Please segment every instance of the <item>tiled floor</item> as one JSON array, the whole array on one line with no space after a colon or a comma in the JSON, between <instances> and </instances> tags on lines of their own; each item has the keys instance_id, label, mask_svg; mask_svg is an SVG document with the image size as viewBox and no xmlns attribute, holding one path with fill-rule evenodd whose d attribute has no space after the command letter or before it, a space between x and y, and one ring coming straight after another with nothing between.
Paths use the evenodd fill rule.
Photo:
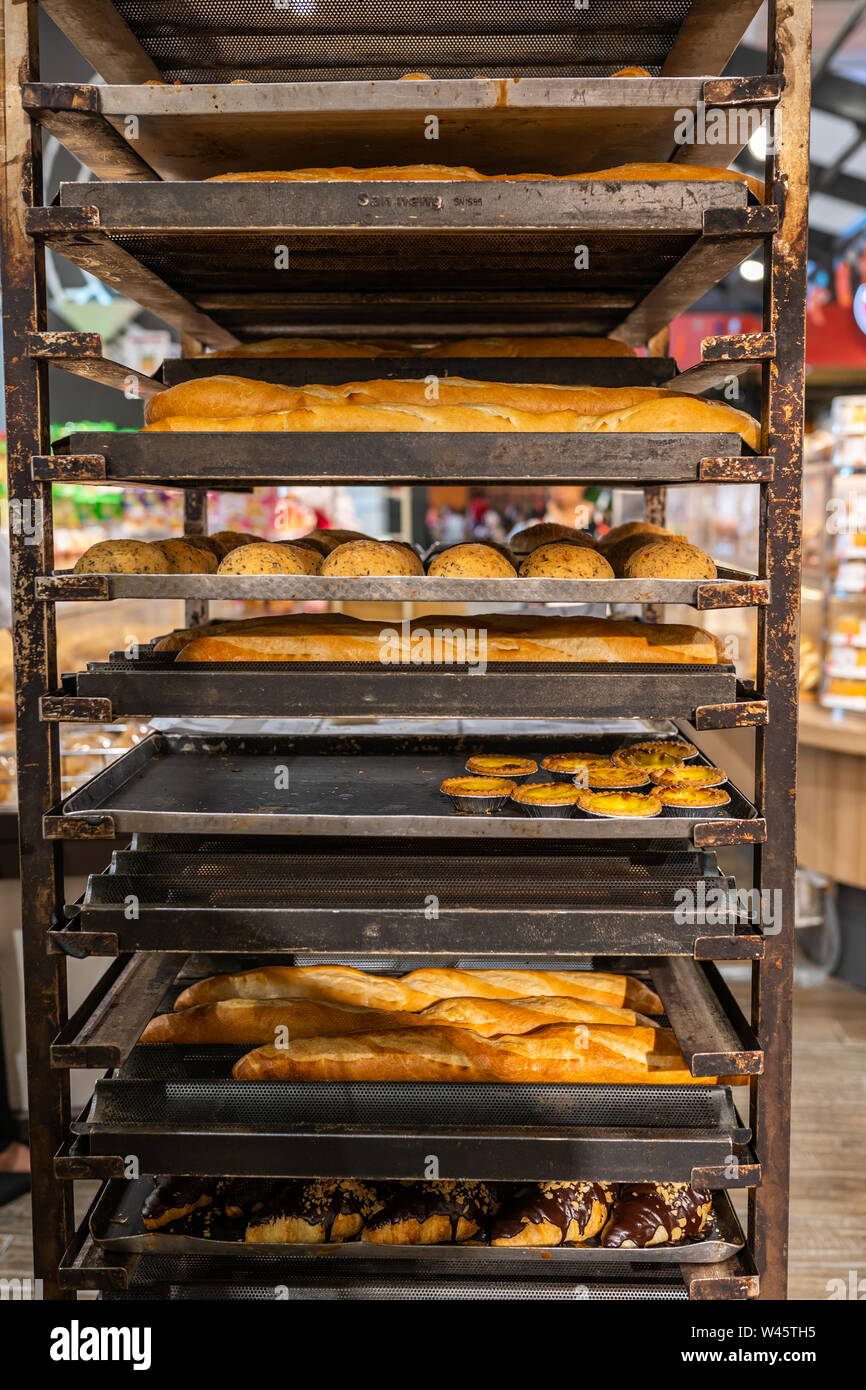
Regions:
<instances>
[{"instance_id":1,"label":"tiled floor","mask_svg":"<svg viewBox=\"0 0 866 1390\"><path fill-rule=\"evenodd\" d=\"M833 980L814 988L796 988L795 999L792 1170L790 1248L790 1298L797 1300L818 1300L828 1298L828 1281L842 1279L847 1287L852 1277L866 1281L866 994ZM25 1198L0 1209L0 1277L25 1276L32 1271L29 1199ZM76 1184L82 1215L96 1187L91 1184Z\"/></svg>"}]
</instances>

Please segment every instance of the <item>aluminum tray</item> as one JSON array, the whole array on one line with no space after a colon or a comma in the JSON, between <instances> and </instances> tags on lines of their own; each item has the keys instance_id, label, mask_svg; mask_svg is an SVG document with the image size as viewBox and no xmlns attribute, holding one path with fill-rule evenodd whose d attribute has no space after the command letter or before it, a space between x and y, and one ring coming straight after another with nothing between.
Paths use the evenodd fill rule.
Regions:
<instances>
[{"instance_id":1,"label":"aluminum tray","mask_svg":"<svg viewBox=\"0 0 866 1390\"><path fill-rule=\"evenodd\" d=\"M182 1224L188 1233L146 1231L141 1218L141 1206L152 1186L150 1179L107 1183L89 1217L90 1236L102 1249L122 1254L150 1254L161 1257L184 1256L226 1257L243 1263L245 1255L280 1258L295 1257L347 1261L367 1267L370 1272L397 1262L424 1266L429 1261L436 1264L453 1259L465 1265L475 1264L482 1270L537 1262L576 1265L596 1264L615 1269L625 1264L713 1263L730 1258L745 1246L744 1237L727 1195L719 1191L714 1196L713 1223L708 1237L683 1245L637 1250L619 1250L602 1248L597 1239L583 1246L510 1249L478 1243L463 1245L375 1247L360 1241L330 1244L265 1244L245 1247L242 1238L246 1220L219 1222L214 1238L195 1234L197 1226L195 1215Z\"/></svg>"},{"instance_id":2,"label":"aluminum tray","mask_svg":"<svg viewBox=\"0 0 866 1390\"><path fill-rule=\"evenodd\" d=\"M729 783L730 804L718 820L681 817L595 819L578 815L551 819L527 817L513 806L491 815L458 815L438 789L445 778L464 775L467 757L476 752L502 750L540 758L570 746L566 738L447 739L395 739L371 737L359 744L342 738L226 737L214 739L153 733L64 800L59 813L45 817L45 834L61 838L99 829L108 838L135 832L195 834L377 836L441 836L457 838L687 840L706 846L717 841L754 843L764 839L765 826L754 807ZM624 741L610 736L591 741L602 751L612 751ZM550 780L541 770L527 781Z\"/></svg>"}]
</instances>

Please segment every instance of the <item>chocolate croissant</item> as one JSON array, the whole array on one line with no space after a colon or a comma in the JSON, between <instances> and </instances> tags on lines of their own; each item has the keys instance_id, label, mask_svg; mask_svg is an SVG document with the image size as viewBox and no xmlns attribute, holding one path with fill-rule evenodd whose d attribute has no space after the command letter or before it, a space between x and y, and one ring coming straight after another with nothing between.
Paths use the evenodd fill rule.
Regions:
<instances>
[{"instance_id":1,"label":"chocolate croissant","mask_svg":"<svg viewBox=\"0 0 866 1390\"><path fill-rule=\"evenodd\" d=\"M584 1243L599 1233L607 1221L616 1190L615 1185L605 1183L550 1181L523 1186L502 1205L492 1225L491 1244L495 1246L557 1246L567 1243Z\"/></svg>"},{"instance_id":2,"label":"chocolate croissant","mask_svg":"<svg viewBox=\"0 0 866 1390\"><path fill-rule=\"evenodd\" d=\"M226 1217L233 1219L247 1217L258 1211L285 1187L285 1182L281 1180L236 1177L224 1180L220 1186L218 1196Z\"/></svg>"},{"instance_id":3,"label":"chocolate croissant","mask_svg":"<svg viewBox=\"0 0 866 1390\"><path fill-rule=\"evenodd\" d=\"M609 1221L601 1234L601 1244L607 1248L641 1248L679 1242L700 1236L709 1224L712 1206L712 1195L709 1191L692 1188L686 1183L623 1185Z\"/></svg>"},{"instance_id":4,"label":"chocolate croissant","mask_svg":"<svg viewBox=\"0 0 866 1390\"><path fill-rule=\"evenodd\" d=\"M459 1244L477 1237L486 1237L496 1201L489 1187L485 1183L469 1181L414 1182L401 1187L380 1210L369 1218L361 1237L362 1241L379 1244L398 1245L422 1245Z\"/></svg>"},{"instance_id":5,"label":"chocolate croissant","mask_svg":"<svg viewBox=\"0 0 866 1390\"><path fill-rule=\"evenodd\" d=\"M157 1230L188 1215L198 1208L213 1205L218 1180L195 1176L185 1177L163 1176L156 1179L155 1185L144 1200L141 1213L144 1226L148 1230Z\"/></svg>"},{"instance_id":6,"label":"chocolate croissant","mask_svg":"<svg viewBox=\"0 0 866 1390\"><path fill-rule=\"evenodd\" d=\"M336 1243L357 1238L367 1220L382 1204L377 1192L372 1185L355 1180L314 1179L308 1181L288 1184L260 1211L251 1217L247 1225L244 1240L249 1243L294 1243L315 1244Z\"/></svg>"}]
</instances>

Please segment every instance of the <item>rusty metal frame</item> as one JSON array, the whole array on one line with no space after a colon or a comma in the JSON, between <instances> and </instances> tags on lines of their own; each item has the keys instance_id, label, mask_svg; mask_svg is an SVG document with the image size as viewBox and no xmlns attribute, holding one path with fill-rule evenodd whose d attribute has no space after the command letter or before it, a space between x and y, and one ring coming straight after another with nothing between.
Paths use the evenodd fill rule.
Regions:
<instances>
[{"instance_id":1,"label":"rusty metal frame","mask_svg":"<svg viewBox=\"0 0 866 1390\"><path fill-rule=\"evenodd\" d=\"M781 88L777 145L767 164L769 203L778 213L778 230L766 238L764 333L704 343L701 364L673 383L681 390L700 390L756 365L763 374L763 439L761 457L702 459L700 480L733 483L745 475L762 489L760 580L768 582L769 603L758 611L759 657L757 689L746 692L752 703L705 707L695 712L696 727L756 726L757 804L767 824L767 841L754 849L759 890L781 893L781 930L775 935L739 935L732 943L731 958L752 958L751 1067L763 1057L763 1074L750 1076L750 1121L763 1185L749 1187L749 1260L722 1279L718 1270L693 1268L687 1275L692 1298L786 1297L787 1253L797 722L797 660L808 162L810 0L770 0L768 72ZM59 798L59 719L111 719L108 702L57 695L54 595L37 596L37 581L52 569L51 483L87 462L93 482L106 473L104 456L50 457L46 365L60 357L69 369L99 379L108 371L98 344L79 335L75 363L69 338L47 333L42 240L27 233L28 212L49 221L57 214L42 214L40 130L21 105L21 87L38 80L37 0L2 0L0 41L5 89L2 134L6 154L0 228L3 267L10 511L41 508L42 529L34 545L21 528L11 527L21 868L36 1270L48 1299L74 1297L61 1269L64 1249L75 1249L71 1178L117 1173L105 1160L84 1155L70 1138L65 952L48 943L64 926L62 843L42 838L42 815ZM186 495L185 524L190 531L206 527L202 479L192 478ZM182 310L184 326L226 341L233 337L202 313ZM147 64L121 51L119 58L125 80L146 81ZM709 936L695 943L695 960L720 960L726 952ZM712 964L704 978L728 1018L728 998ZM663 487L650 494L649 506L662 516ZM677 1005L699 1013L709 1007L703 998ZM101 50L112 60L112 34L101 33ZM108 971L104 996L113 1003L115 977ZM746 1159L738 1183L747 1186L754 1175ZM77 9L69 0L52 0L55 11ZM117 1049L127 1046L131 1031L119 1029ZM100 0L100 13L117 16L109 0ZM633 321L628 335L641 337L641 325Z\"/></svg>"}]
</instances>

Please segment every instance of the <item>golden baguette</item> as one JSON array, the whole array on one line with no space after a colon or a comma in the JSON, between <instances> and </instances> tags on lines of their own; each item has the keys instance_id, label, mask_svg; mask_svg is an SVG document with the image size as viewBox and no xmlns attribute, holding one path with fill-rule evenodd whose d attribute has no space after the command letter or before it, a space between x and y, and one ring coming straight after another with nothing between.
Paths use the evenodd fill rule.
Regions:
<instances>
[{"instance_id":1,"label":"golden baguette","mask_svg":"<svg viewBox=\"0 0 866 1390\"><path fill-rule=\"evenodd\" d=\"M369 621L361 631L307 630L233 633L195 638L177 654L178 663L229 662L337 662L423 665L472 661L532 663L603 662L716 664L719 659L717 643L708 631L683 625L653 625L630 620L584 618L524 620L523 630L498 621L494 614L483 620L431 615L412 623L408 640L387 624Z\"/></svg>"},{"instance_id":2,"label":"golden baguette","mask_svg":"<svg viewBox=\"0 0 866 1390\"><path fill-rule=\"evenodd\" d=\"M555 1023L522 1035L505 1035L494 1040L457 1027L421 1027L378 1033L299 1039L282 1048L266 1045L243 1056L232 1069L235 1080L257 1080L426 1082L459 1081L483 1083L712 1084L716 1078L695 1078L689 1073L672 1033L665 1029Z\"/></svg>"},{"instance_id":3,"label":"golden baguette","mask_svg":"<svg viewBox=\"0 0 866 1390\"><path fill-rule=\"evenodd\" d=\"M199 1004L152 1018L139 1040L147 1044L261 1044L275 1042L277 1030L285 1029L289 1038L342 1034L411 1026L423 1016L419 1014L305 999L266 999L231 998L212 1003ZM539 1026L537 1018L530 1026Z\"/></svg>"},{"instance_id":4,"label":"golden baguette","mask_svg":"<svg viewBox=\"0 0 866 1390\"><path fill-rule=\"evenodd\" d=\"M145 423L151 424L171 416L198 415L213 417L225 417L287 410L314 405L320 400L326 402L342 399L342 388L313 385L298 387L284 386L226 374L188 380L168 388L147 400L144 409Z\"/></svg>"},{"instance_id":5,"label":"golden baguette","mask_svg":"<svg viewBox=\"0 0 866 1390\"><path fill-rule=\"evenodd\" d=\"M144 426L144 432L322 432L587 433L701 433L714 432L739 434L753 450L759 447L760 427L753 418L727 404L669 392L638 404L593 414L582 414L569 409L536 411L492 403L472 405L417 405L380 403L360 404L351 400L324 401L298 408L229 417L171 415Z\"/></svg>"},{"instance_id":6,"label":"golden baguette","mask_svg":"<svg viewBox=\"0 0 866 1390\"><path fill-rule=\"evenodd\" d=\"M447 968L417 970L399 979L339 965L310 966L265 966L242 972L209 977L192 984L177 997L174 1010L231 999L307 999L392 1010L419 1011L441 999L463 997L495 999L518 999L528 997L561 997L607 1007L632 1009L647 1014L662 1014L661 999L639 980L627 975L590 971L469 971Z\"/></svg>"},{"instance_id":7,"label":"golden baguette","mask_svg":"<svg viewBox=\"0 0 866 1390\"><path fill-rule=\"evenodd\" d=\"M364 630L365 620L355 618L347 614L323 614L289 613L208 623L206 629L199 627L179 629L159 639L154 645L154 651L159 652L179 651L195 638L202 635L215 636L230 634L237 636L255 632L292 634L309 630L339 633L350 633Z\"/></svg>"},{"instance_id":8,"label":"golden baguette","mask_svg":"<svg viewBox=\"0 0 866 1390\"><path fill-rule=\"evenodd\" d=\"M483 1036L531 1031L549 1021L655 1026L649 1018L630 1010L604 1007L574 999L555 998L506 1000L462 998L438 1000L418 1013L303 999L258 999L230 998L216 1002L198 1004L152 1018L139 1039L144 1044L264 1044L274 1042L278 1029L285 1029L289 1038L376 1031L434 1024L449 1024L468 1027Z\"/></svg>"}]
</instances>

